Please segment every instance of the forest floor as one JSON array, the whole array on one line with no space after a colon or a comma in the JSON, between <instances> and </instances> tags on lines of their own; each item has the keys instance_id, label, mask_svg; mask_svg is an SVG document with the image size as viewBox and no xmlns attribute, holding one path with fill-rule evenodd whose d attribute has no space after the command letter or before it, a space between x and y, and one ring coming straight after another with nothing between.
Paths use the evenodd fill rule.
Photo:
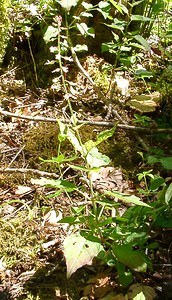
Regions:
<instances>
[{"instance_id":1,"label":"forest floor","mask_svg":"<svg viewBox=\"0 0 172 300\"><path fill-rule=\"evenodd\" d=\"M149 270L145 273L134 272L134 284L128 288L122 288L118 281L118 275L115 269L102 264L96 260L91 266L86 266L78 270L68 280L66 276L66 267L63 250L63 240L71 232L66 224L57 223L60 218L70 215L72 207L79 207L83 202L83 198L75 192L70 193L70 198L65 192L50 199L49 195L55 192L54 188L38 186L32 180L40 177L55 178L59 177L57 164L48 163L41 163L40 158L49 159L57 156L59 130L55 119L70 120L70 113L65 96L61 90L58 81L49 88L45 89L28 89L21 80L16 79L15 69L1 74L0 87L1 94L0 99L3 111L1 115L0 128L0 222L0 299L23 299L48 300L62 299L85 300L89 299L110 300L133 299L133 291L141 287L147 289L147 295L145 299L172 299L172 277L171 273L172 261L172 241L171 228L166 229L158 228L154 235L154 242L159 242L159 248L153 256L153 270ZM112 127L113 123L123 125L127 128L118 127L114 136L102 146L103 152L111 158L113 171L113 178L104 173L99 182L101 188L106 186L114 188L114 182L118 181L118 189L134 194L140 183L136 180L136 174L143 168L138 152L145 151L147 147L151 147L157 137L144 133L138 133L127 126L133 126L134 112L139 112L126 104L132 93L136 92L135 81L126 73L122 91L114 87L116 98L113 109L98 95L83 74L77 73L75 80L71 80L69 96L72 106L78 120L88 121L93 124L86 124L80 128L81 137L84 142L95 138L101 131ZM86 63L87 69L101 89L107 91L106 81L99 69L103 61L91 56ZM70 169L66 170L62 168L63 176L68 179L75 178L75 182L80 184L77 172ZM149 103L148 113L153 114L159 104L155 102ZM61 150L65 153L74 155L74 151L68 143ZM137 92L141 90L144 95L146 88L141 80L137 85ZM27 118L18 118L14 115L23 115ZM168 146L166 141L165 147L169 146L172 140L168 140ZM126 85L130 83L130 92ZM153 95L151 100L159 97Z\"/></svg>"}]
</instances>

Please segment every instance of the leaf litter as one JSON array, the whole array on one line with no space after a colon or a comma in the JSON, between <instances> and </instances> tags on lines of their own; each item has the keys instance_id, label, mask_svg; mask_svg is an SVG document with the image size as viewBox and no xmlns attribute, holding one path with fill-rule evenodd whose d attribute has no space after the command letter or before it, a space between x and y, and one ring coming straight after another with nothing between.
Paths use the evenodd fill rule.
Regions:
<instances>
[{"instance_id":1,"label":"leaf litter","mask_svg":"<svg viewBox=\"0 0 172 300\"><path fill-rule=\"evenodd\" d=\"M67 226L57 223L59 219L57 212L61 211L67 216L73 203L65 194L55 197L53 201L46 196L54 190L50 188L30 187L30 176L1 173L0 178L0 196L1 206L0 217L1 227L0 242L2 246L1 250L0 267L0 278L1 282L0 289L7 299L38 299L100 299L104 300L123 299L146 299L151 300L156 297L155 289L151 285L160 290L165 277L168 282L171 274L165 270L159 270L159 266L154 274L147 272L147 279L136 274L135 279L138 283L124 291L117 283L117 274L114 270L94 263L94 257L103 249L95 243L94 252L89 252L91 242L85 241L83 237L76 235L70 237ZM61 109L66 103L61 94L57 103L50 90L40 90L38 94L24 88L22 83L15 79L15 72L10 76L1 78L1 85L6 92L6 97L3 96L3 100L11 112L20 113L27 115L39 115L52 117L55 111L62 116ZM34 127L39 130L38 125L32 121L28 122L10 117L0 123L1 141L1 167L8 166L12 161L12 166L27 168L31 164L30 153L26 153L23 144L22 136ZM93 116L90 110L94 113L94 118L104 119L106 105L100 101L91 86L84 79L80 73L75 84L71 85L71 98L79 114L83 117L92 120ZM121 169L110 167L102 167L99 172L92 174L95 188L103 193L107 190L130 191L129 182L123 179L123 173ZM160 231L156 238L160 240L162 250L167 244L169 233ZM169 263L168 252L162 251L154 258L163 264ZM95 72L89 61L95 66L99 64L99 58L91 57L86 62L91 72ZM64 259L66 251L70 252L71 258L67 263L68 275L72 277L67 280L66 275L66 267ZM125 84L125 88L122 87L122 94L129 94L128 81L124 78L120 78ZM77 200L73 194L75 206L81 200L77 194ZM32 218L29 217L27 206L29 206L32 213ZM77 249L82 237L82 249ZM162 276L157 276L158 271ZM47 103L53 103L53 107ZM154 95L150 96L152 101Z\"/></svg>"}]
</instances>

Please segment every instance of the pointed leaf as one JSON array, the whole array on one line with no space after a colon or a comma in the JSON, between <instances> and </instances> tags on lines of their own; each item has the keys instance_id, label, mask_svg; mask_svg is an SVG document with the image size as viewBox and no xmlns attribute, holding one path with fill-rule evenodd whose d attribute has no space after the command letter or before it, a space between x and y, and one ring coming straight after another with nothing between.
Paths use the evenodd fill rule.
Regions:
<instances>
[{"instance_id":1,"label":"pointed leaf","mask_svg":"<svg viewBox=\"0 0 172 300\"><path fill-rule=\"evenodd\" d=\"M118 192L105 191L105 194L119 199L125 202L132 203L136 205L145 206L151 208L149 205L143 202L139 199L140 198L134 195L126 195L122 193Z\"/></svg>"},{"instance_id":2,"label":"pointed leaf","mask_svg":"<svg viewBox=\"0 0 172 300\"><path fill-rule=\"evenodd\" d=\"M172 182L167 189L167 190L165 194L165 201L167 205L168 205L170 201L172 198Z\"/></svg>"},{"instance_id":3,"label":"pointed leaf","mask_svg":"<svg viewBox=\"0 0 172 300\"><path fill-rule=\"evenodd\" d=\"M143 37L139 35L135 35L134 37L145 49L146 50L150 52L151 50L151 48L149 44Z\"/></svg>"},{"instance_id":4,"label":"pointed leaf","mask_svg":"<svg viewBox=\"0 0 172 300\"><path fill-rule=\"evenodd\" d=\"M127 266L132 270L134 270L138 272L146 272L148 265L149 261L145 254L142 252L137 250L133 250L131 246L129 245L113 245L112 248L112 250L116 257L117 257L118 261L126 266Z\"/></svg>"},{"instance_id":5,"label":"pointed leaf","mask_svg":"<svg viewBox=\"0 0 172 300\"><path fill-rule=\"evenodd\" d=\"M107 165L111 162L110 161L109 157L99 152L97 148L95 147L91 149L87 155L86 159L88 164L93 168L94 167L99 167Z\"/></svg>"},{"instance_id":6,"label":"pointed leaf","mask_svg":"<svg viewBox=\"0 0 172 300\"><path fill-rule=\"evenodd\" d=\"M91 241L86 239L78 233L69 236L65 239L64 244L64 255L66 260L67 270L67 276L68 278L78 269L85 265L91 265L92 263L93 258L97 256L100 252L100 251L104 251L103 247L100 243Z\"/></svg>"}]
</instances>

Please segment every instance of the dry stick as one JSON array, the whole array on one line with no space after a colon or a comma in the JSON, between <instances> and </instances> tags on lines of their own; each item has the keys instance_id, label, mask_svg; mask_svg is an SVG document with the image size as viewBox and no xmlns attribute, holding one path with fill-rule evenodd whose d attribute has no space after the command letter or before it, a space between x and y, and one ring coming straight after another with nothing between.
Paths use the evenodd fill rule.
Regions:
<instances>
[{"instance_id":1,"label":"dry stick","mask_svg":"<svg viewBox=\"0 0 172 300\"><path fill-rule=\"evenodd\" d=\"M129 130L133 131L146 133L151 134L170 133L172 133L172 128L160 128L154 129L156 128L139 127L131 125L124 124L120 124L115 122L95 121L77 120L77 124L83 124L92 126L111 127L115 126L116 127L120 129ZM57 123L57 118L36 117L28 116L24 115L20 115L3 110L0 109L0 115L2 115L25 120L37 122ZM60 118L59 120L64 123L68 124L72 124L71 120ZM116 111L117 110L113 110L114 115L116 115L116 117L122 119Z\"/></svg>"},{"instance_id":2,"label":"dry stick","mask_svg":"<svg viewBox=\"0 0 172 300\"><path fill-rule=\"evenodd\" d=\"M43 177L45 176L51 178L59 178L59 175L55 173L49 173L44 171L36 170L38 169L33 169L17 168L0 168L0 173L18 173L18 172L20 173L27 174L29 173L37 175Z\"/></svg>"}]
</instances>

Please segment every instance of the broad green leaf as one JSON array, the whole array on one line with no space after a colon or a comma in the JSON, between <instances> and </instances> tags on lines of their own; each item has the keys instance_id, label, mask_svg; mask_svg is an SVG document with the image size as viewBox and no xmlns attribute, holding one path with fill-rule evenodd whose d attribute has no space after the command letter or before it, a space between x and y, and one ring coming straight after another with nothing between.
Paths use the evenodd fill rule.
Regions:
<instances>
[{"instance_id":1,"label":"broad green leaf","mask_svg":"<svg viewBox=\"0 0 172 300\"><path fill-rule=\"evenodd\" d=\"M69 182L70 181L65 180L61 180L47 179L42 177L41 179L31 179L31 183L34 184L42 186L46 186L62 189L69 192L76 190L77 190L77 188L74 184Z\"/></svg>"},{"instance_id":2,"label":"broad green leaf","mask_svg":"<svg viewBox=\"0 0 172 300\"><path fill-rule=\"evenodd\" d=\"M139 272L146 272L148 265L149 261L144 252L142 252L138 250L133 250L132 246L128 245L112 245L112 250L114 254L117 258L119 262L130 268L132 270Z\"/></svg>"},{"instance_id":3,"label":"broad green leaf","mask_svg":"<svg viewBox=\"0 0 172 300\"><path fill-rule=\"evenodd\" d=\"M138 77L145 78L149 78L153 77L153 72L149 71L148 71L145 69L138 69L136 70L135 71L135 75Z\"/></svg>"},{"instance_id":4,"label":"broad green leaf","mask_svg":"<svg viewBox=\"0 0 172 300\"><path fill-rule=\"evenodd\" d=\"M59 34L58 28L52 26L48 26L48 27L43 37L43 38L45 42L46 43L47 43L55 39L56 37L57 39L58 32Z\"/></svg>"},{"instance_id":5,"label":"broad green leaf","mask_svg":"<svg viewBox=\"0 0 172 300\"><path fill-rule=\"evenodd\" d=\"M145 206L150 208L152 207L147 204L141 201L140 198L134 195L126 195L122 193L118 192L105 191L105 194L119 199L125 202L130 203L141 206Z\"/></svg>"},{"instance_id":6,"label":"broad green leaf","mask_svg":"<svg viewBox=\"0 0 172 300\"><path fill-rule=\"evenodd\" d=\"M170 211L166 211L164 212L159 216L158 217L153 224L153 226L157 227L166 228L172 228L172 209L168 210Z\"/></svg>"},{"instance_id":7,"label":"broad green leaf","mask_svg":"<svg viewBox=\"0 0 172 300\"><path fill-rule=\"evenodd\" d=\"M168 170L172 170L172 156L168 157L161 158L160 160L159 160L163 167Z\"/></svg>"},{"instance_id":8,"label":"broad green leaf","mask_svg":"<svg viewBox=\"0 0 172 300\"><path fill-rule=\"evenodd\" d=\"M142 15L132 15L131 17L131 21L147 22L154 21L154 20L148 17L146 17Z\"/></svg>"},{"instance_id":9,"label":"broad green leaf","mask_svg":"<svg viewBox=\"0 0 172 300\"><path fill-rule=\"evenodd\" d=\"M165 182L164 178L160 177L155 177L151 182L150 187L149 185L149 190L154 191L158 189L161 185L165 183Z\"/></svg>"},{"instance_id":10,"label":"broad green leaf","mask_svg":"<svg viewBox=\"0 0 172 300\"><path fill-rule=\"evenodd\" d=\"M75 221L79 218L78 217L68 216L69 217L65 217L58 221L58 223L66 223L72 225L78 223L80 223Z\"/></svg>"},{"instance_id":11,"label":"broad green leaf","mask_svg":"<svg viewBox=\"0 0 172 300\"><path fill-rule=\"evenodd\" d=\"M151 48L149 44L143 37L139 35L135 35L134 37L145 49L146 50L150 52L151 50Z\"/></svg>"},{"instance_id":12,"label":"broad green leaf","mask_svg":"<svg viewBox=\"0 0 172 300\"><path fill-rule=\"evenodd\" d=\"M103 246L100 243L91 241L86 239L78 233L68 236L64 241L64 255L66 260L67 270L67 276L68 278L78 269L85 265L91 265L92 263L93 258L98 256L99 253L104 250Z\"/></svg>"},{"instance_id":13,"label":"broad green leaf","mask_svg":"<svg viewBox=\"0 0 172 300\"><path fill-rule=\"evenodd\" d=\"M165 204L166 202L167 206L172 198L172 182L168 187L166 192L165 195Z\"/></svg>"},{"instance_id":14,"label":"broad green leaf","mask_svg":"<svg viewBox=\"0 0 172 300\"><path fill-rule=\"evenodd\" d=\"M95 147L93 147L89 152L86 157L87 162L90 166L90 167L94 168L92 167L99 167L107 165L111 162L110 161L109 157L99 152L97 148Z\"/></svg>"},{"instance_id":15,"label":"broad green leaf","mask_svg":"<svg viewBox=\"0 0 172 300\"><path fill-rule=\"evenodd\" d=\"M149 164L153 164L159 162L159 161L160 160L155 157L157 156L149 155L147 159L147 163Z\"/></svg>"},{"instance_id":16,"label":"broad green leaf","mask_svg":"<svg viewBox=\"0 0 172 300\"><path fill-rule=\"evenodd\" d=\"M119 275L119 280L123 287L128 287L133 281L133 276L131 271L130 270L126 270L126 266L122 265L124 264L118 263L116 267L117 267L118 277Z\"/></svg>"},{"instance_id":17,"label":"broad green leaf","mask_svg":"<svg viewBox=\"0 0 172 300\"><path fill-rule=\"evenodd\" d=\"M96 9L102 14L105 19L107 19L109 15L111 9L111 5L107 2L105 1L101 1L98 3L98 7L100 8Z\"/></svg>"}]
</instances>

